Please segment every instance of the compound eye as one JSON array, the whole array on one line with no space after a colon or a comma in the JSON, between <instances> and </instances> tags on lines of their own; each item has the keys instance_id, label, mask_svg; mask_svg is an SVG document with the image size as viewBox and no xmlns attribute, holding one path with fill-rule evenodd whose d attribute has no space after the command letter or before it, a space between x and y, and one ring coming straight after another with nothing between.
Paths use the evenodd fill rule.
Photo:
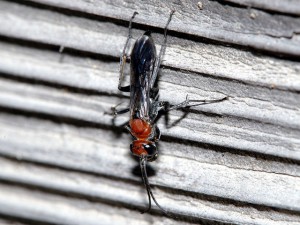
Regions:
<instances>
[{"instance_id":1,"label":"compound eye","mask_svg":"<svg viewBox=\"0 0 300 225\"><path fill-rule=\"evenodd\" d=\"M153 156L157 154L157 150L155 144L150 143L148 144L144 144L143 146L144 148L147 152L149 156Z\"/></svg>"}]
</instances>

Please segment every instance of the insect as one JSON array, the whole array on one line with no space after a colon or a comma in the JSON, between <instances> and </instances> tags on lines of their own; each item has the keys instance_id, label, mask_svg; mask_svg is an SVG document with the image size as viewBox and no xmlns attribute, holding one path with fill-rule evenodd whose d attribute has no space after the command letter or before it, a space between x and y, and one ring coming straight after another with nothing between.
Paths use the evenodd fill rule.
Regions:
<instances>
[{"instance_id":1,"label":"insect","mask_svg":"<svg viewBox=\"0 0 300 225\"><path fill-rule=\"evenodd\" d=\"M112 114L116 116L123 113L130 112L129 124L124 127L131 133L133 140L130 146L130 150L133 155L139 157L139 161L142 177L148 196L148 208L142 213L150 211L151 207L151 200L153 200L159 209L164 213L168 215L170 214L162 208L155 198L151 189L148 179L146 167L146 162L153 161L158 157L158 151L156 145L160 138L161 133L156 124L157 115L161 111L167 111L210 103L219 102L227 98L212 100L189 100L188 98L184 101L176 105L171 105L165 101L159 101L159 90L155 85L161 63L162 57L165 51L167 42L167 28L175 11L171 11L170 15L164 30L164 41L157 57L156 48L150 31L145 32L142 36L137 39L131 52L130 56L125 53L129 45L129 41L132 37L132 22L134 18L138 13L134 12L130 20L128 36L120 59L120 65L118 89L123 92L130 92L130 100L129 107L121 110L116 110L116 107L112 107ZM124 68L127 61L130 61L130 85L126 86L122 86L124 75Z\"/></svg>"}]
</instances>

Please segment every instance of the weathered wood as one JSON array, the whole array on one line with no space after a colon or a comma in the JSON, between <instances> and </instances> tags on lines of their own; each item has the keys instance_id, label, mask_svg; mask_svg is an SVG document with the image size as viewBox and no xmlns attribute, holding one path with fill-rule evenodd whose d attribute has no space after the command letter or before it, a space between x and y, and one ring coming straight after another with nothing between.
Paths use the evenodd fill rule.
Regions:
<instances>
[{"instance_id":1,"label":"weathered wood","mask_svg":"<svg viewBox=\"0 0 300 225\"><path fill-rule=\"evenodd\" d=\"M197 1L188 1L184 4L136 1L133 5L127 1L77 1L36 0L32 1L0 1L0 139L0 215L4 215L3 221L24 223L61 224L107 224L160 224L206 223L211 224L299 224L300 180L299 160L300 156L300 88L299 37L299 18L285 14L267 13L276 10L268 6L266 11L244 8L218 1L203 1L203 10L198 9ZM161 99L175 104L185 99L187 93L191 99L216 98L229 96L229 100L219 103L195 107L174 127L166 128L162 120L158 124L163 134L159 146L160 158L151 164L157 173L150 180L157 199L161 205L179 218L178 221L166 218L155 206L151 214L142 215L138 212L146 207L147 197L140 177L133 175L132 170L138 164L129 157L130 134L113 125L111 116L104 113L110 111L110 107L120 102L128 103L128 95L117 92L118 70L118 57L127 36L127 21L135 10L140 13L134 21L134 39L146 30L154 28L157 33L152 33L156 43L162 43L162 31L171 8L176 8L176 13L171 23L167 49L159 82ZM181 119L183 111L170 112L171 123ZM128 115L122 115L114 122L118 125L128 120ZM62 55L57 52L60 46L67 47ZM279 58L278 54L285 54L294 58Z\"/></svg>"},{"instance_id":2,"label":"weathered wood","mask_svg":"<svg viewBox=\"0 0 300 225\"><path fill-rule=\"evenodd\" d=\"M262 85L267 87L293 90L300 91L300 81L298 77L300 69L299 63L267 57L257 56L248 52L221 46L201 44L193 41L189 41L170 37L170 41L162 65L178 69L192 71L207 74L218 77L223 77L257 85ZM103 23L91 21L81 18L75 18L70 21L69 17L64 15L43 10L37 11L33 8L21 6L12 3L0 2L0 9L3 10L0 16L2 23L0 30L1 35L21 38L55 45L68 47L76 49L115 57L119 57L122 48L125 42L128 31L126 27L121 28L109 23ZM11 24L14 24L15 29L11 29ZM113 71L117 72L117 68Z\"/></svg>"},{"instance_id":3,"label":"weathered wood","mask_svg":"<svg viewBox=\"0 0 300 225\"><path fill-rule=\"evenodd\" d=\"M247 46L277 53L299 56L300 52L299 38L296 38L299 31L300 23L300 19L281 15L274 15L258 10L249 11L248 9L236 8L225 6L216 1L202 0L203 10L198 9L198 0L185 1L182 5L170 2L151 1L147 2L141 0L133 2L120 0L112 2L108 0L100 1L91 1L79 0L75 2L71 0L59 1L61 0L31 0L31 1L58 7L70 9L99 16L108 17L116 19L128 20L134 11L138 11L140 15L136 18L135 23L164 28L165 22L162 18L167 18L171 9L175 9L176 13L170 25L170 29L179 32L198 36L229 43ZM256 19L251 19L251 13L256 13Z\"/></svg>"},{"instance_id":4,"label":"weathered wood","mask_svg":"<svg viewBox=\"0 0 300 225\"><path fill-rule=\"evenodd\" d=\"M28 225L28 223L24 222L20 222L20 220L13 218L9 218L5 217L7 218L0 218L0 224L3 225Z\"/></svg>"},{"instance_id":5,"label":"weathered wood","mask_svg":"<svg viewBox=\"0 0 300 225\"><path fill-rule=\"evenodd\" d=\"M50 88L45 86L37 85L33 88L29 85L24 84L3 79L1 79L0 86L2 91L1 94L1 105L10 108L18 109L51 115L54 116L68 118L80 121L85 121L91 123L91 126L99 124L98 125L103 127L112 125L110 121L111 117L102 113L108 111L111 105L118 102L118 98L103 96L88 96L84 94L79 94L69 93L64 90L58 90L54 88ZM292 167L285 172L289 165L276 162L279 165L277 169L273 168L269 172L284 173L296 175L295 167ZM167 134L174 137L174 136L179 135L172 131L175 127L167 129L160 123L161 129ZM165 151L168 151L175 153L171 146L167 146ZM212 120L210 125L203 130L203 136L209 127L213 125L213 121ZM182 125L190 120L187 119L178 124L180 128ZM171 115L173 119L178 119L178 115L176 113ZM245 160L242 160L240 167L245 167ZM123 140L115 139L122 145L123 145ZM253 168L253 165L249 164L247 167L248 169ZM209 114L207 118L203 117L203 120L209 121ZM120 116L122 120L126 120L127 118L123 116ZM65 107L65 102L69 103L69 107ZM175 154L180 154L182 146L179 146L179 153ZM230 154L230 156L226 161L235 156ZM269 139L269 136L264 136L263 139ZM26 105L21 103L26 99ZM269 132L276 127L272 127L272 129L266 130ZM261 164L255 163L256 166L263 165ZM256 170L261 170L258 166ZM239 161L234 159L235 163ZM275 155L274 151L271 155ZM222 163L221 159L218 163ZM225 157L222 152L222 157ZM228 132L227 130L222 133ZM187 123L185 126L189 126ZM265 135L268 135L267 131ZM280 135L284 135L282 132ZM292 142L293 139L289 140Z\"/></svg>"},{"instance_id":6,"label":"weathered wood","mask_svg":"<svg viewBox=\"0 0 300 225\"><path fill-rule=\"evenodd\" d=\"M241 5L249 7L251 7L268 10L269 11L273 11L277 12L286 13L299 16L300 14L300 2L297 0L289 0L285 1L279 0L274 0L270 1L266 0L225 0L223 1L232 2Z\"/></svg>"},{"instance_id":7,"label":"weathered wood","mask_svg":"<svg viewBox=\"0 0 300 225\"><path fill-rule=\"evenodd\" d=\"M163 100L169 100L175 104L185 98L185 94L190 94L191 98L200 99L210 96L216 98L231 95L235 91L234 97L226 102L197 107L195 114L191 113L178 126L171 129L162 128L164 133L175 137L243 150L271 154L299 160L300 156L299 151L299 124L294 122L300 119L300 114L297 108L286 109L289 105L298 105L299 93L292 94L285 91L279 91L256 88L246 94L245 89L251 87L225 81L216 83L214 79L195 77L191 74L185 74L167 70L163 71L161 84L162 88L161 93ZM3 72L31 78L40 79L79 88L88 88L117 94L114 81L118 80L117 72L112 73L113 68L117 68L117 64L103 65L90 59L82 60L64 55L65 63L61 64L58 60L60 54L43 51L31 51L32 56L29 55L28 49L19 47L13 49L0 44L6 53L2 55L6 60L0 62ZM111 106L123 100L108 98L102 99L96 96L75 95L44 87L25 85L1 80L2 105L21 109L47 113L74 118L86 121L103 123L108 125L110 121L108 116L103 116L103 111L109 111ZM216 116L206 116L200 112L212 113ZM172 112L177 120L180 115L176 112ZM68 108L64 107L66 102L72 103ZM203 83L207 84L204 90L200 87ZM22 104L26 94L27 104ZM243 120L243 128L237 124ZM174 103L174 95L179 97ZM90 65L86 70L82 69L88 65ZM16 72L16 62L19 66ZM34 74L41 74L42 71L43 77ZM254 92L256 96L249 96ZM85 74L91 74L88 78ZM266 122L272 123L262 125ZM199 84L195 83L196 78ZM221 96L218 91L222 92Z\"/></svg>"},{"instance_id":8,"label":"weathered wood","mask_svg":"<svg viewBox=\"0 0 300 225\"><path fill-rule=\"evenodd\" d=\"M145 219L150 215L143 215L137 211L134 212L124 208L114 207L109 206L106 204L96 203L88 201L83 201L79 198L70 198L55 194L45 193L35 190L30 190L30 188L24 188L0 184L0 199L1 203L0 208L0 212L14 216L35 221L41 224L67 224L80 225L85 224L89 225L100 224L111 224L115 221L118 221L118 224L153 224L152 222ZM157 224L181 224L174 221L170 222L171 219L152 216L152 219L159 221ZM31 205L27 205L30 201ZM104 185L100 187L103 188Z\"/></svg>"},{"instance_id":9,"label":"weathered wood","mask_svg":"<svg viewBox=\"0 0 300 225\"><path fill-rule=\"evenodd\" d=\"M0 173L0 178L43 187L65 192L81 194L114 202L119 202L141 206L146 199L137 197L144 194L144 188L128 183L127 179L134 179L129 175L136 162L127 159L128 153L126 146L114 141L112 133L90 128L77 128L72 126L55 124L46 121L42 123L35 119L27 119L20 117L13 117L13 121L6 115L2 114L0 124L1 133L5 137L0 139L2 148L0 153L21 159L32 160L75 170L89 172L116 177L113 181L109 179L70 171L64 172L57 169L45 168L25 163L16 166L14 162L4 159L0 161L3 168ZM173 191L170 193L156 187L155 192L161 203L174 213L182 213L188 216L207 218L220 221L247 223L255 223L251 217L256 214L255 205L246 205L241 209L237 206L226 204L226 199L230 199L240 193L239 201L246 199L255 199L256 203L264 201L274 204L278 207L290 209L297 208L298 197L299 177L261 171L234 168L234 165L229 166L215 164L213 161L209 163L203 163L188 156L179 158L163 152L159 162L155 165L158 169L158 176L150 180L158 187L169 186L168 182L172 182ZM216 200L211 202L201 198L175 194L177 190L186 190L193 193L197 188L196 193L204 193L209 196L215 190L217 195L223 192L227 193L221 203ZM274 216L279 217L278 224L288 221L297 223L297 217L285 213L278 210L266 215L263 220L266 224L275 222L270 219ZM226 217L226 212L232 210L236 213ZM241 217L238 212L250 215ZM48 142L54 143L50 146L44 144ZM97 140L102 137L101 142ZM35 142L31 143L34 137ZM126 140L122 138L124 144Z\"/></svg>"}]
</instances>

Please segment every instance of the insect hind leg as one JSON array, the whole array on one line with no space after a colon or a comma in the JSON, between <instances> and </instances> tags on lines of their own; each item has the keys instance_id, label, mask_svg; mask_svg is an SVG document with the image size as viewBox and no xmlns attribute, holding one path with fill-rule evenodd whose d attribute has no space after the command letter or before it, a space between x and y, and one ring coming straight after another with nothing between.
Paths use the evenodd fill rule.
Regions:
<instances>
[{"instance_id":1,"label":"insect hind leg","mask_svg":"<svg viewBox=\"0 0 300 225\"><path fill-rule=\"evenodd\" d=\"M186 100L180 103L175 105L171 105L168 101L161 101L158 103L158 107L159 111L158 115L156 119L158 119L162 116L160 115L164 115L165 120L165 124L167 128L171 128L171 127L175 126L187 116L189 112L186 110L185 110L183 115L178 119L170 124L169 117L169 113L171 110L186 109L190 108L191 107L205 104L209 104L214 103L221 102L228 99L228 97L226 97L218 99L206 100L207 99L199 100L190 100L187 94L186 99ZM159 112L163 112L163 114L162 114Z\"/></svg>"},{"instance_id":2,"label":"insect hind leg","mask_svg":"<svg viewBox=\"0 0 300 225\"><path fill-rule=\"evenodd\" d=\"M186 100L178 104L174 105L168 107L168 109L164 109L168 111L180 109L187 108L191 107L196 106L207 104L210 104L225 101L223 100L228 100L228 98L227 96L219 99L213 99L209 100L205 99L197 100L190 100L187 94L186 99Z\"/></svg>"}]
</instances>

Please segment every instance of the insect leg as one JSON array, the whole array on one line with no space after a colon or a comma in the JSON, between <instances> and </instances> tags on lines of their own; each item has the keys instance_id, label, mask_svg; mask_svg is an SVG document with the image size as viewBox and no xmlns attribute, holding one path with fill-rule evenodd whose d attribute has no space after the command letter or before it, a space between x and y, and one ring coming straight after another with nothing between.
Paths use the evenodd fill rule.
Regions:
<instances>
[{"instance_id":1,"label":"insect leg","mask_svg":"<svg viewBox=\"0 0 300 225\"><path fill-rule=\"evenodd\" d=\"M176 10L172 10L171 12L168 20L164 30L164 41L161 47L159 55L155 63L151 79L150 83L150 87L153 87L157 77L159 70L161 62L161 59L165 51L167 42L167 29L173 15L175 11Z\"/></svg>"},{"instance_id":2,"label":"insect leg","mask_svg":"<svg viewBox=\"0 0 300 225\"><path fill-rule=\"evenodd\" d=\"M159 128L156 126L155 129L155 133L154 138L153 138L155 142L159 141L161 136L161 132Z\"/></svg>"},{"instance_id":3,"label":"insect leg","mask_svg":"<svg viewBox=\"0 0 300 225\"><path fill-rule=\"evenodd\" d=\"M224 97L219 99L205 100L206 99L200 100L190 100L187 94L186 99L186 100L176 105L171 106L167 109L166 109L167 111L176 110L182 108L186 108L194 106L199 106L199 105L215 103L225 101L223 100L228 100L228 97Z\"/></svg>"},{"instance_id":4,"label":"insect leg","mask_svg":"<svg viewBox=\"0 0 300 225\"><path fill-rule=\"evenodd\" d=\"M161 136L161 132L158 126L157 127L155 123L152 128L153 130L153 132L149 138L149 140L156 142L157 142L159 141Z\"/></svg>"},{"instance_id":5,"label":"insect leg","mask_svg":"<svg viewBox=\"0 0 300 225\"><path fill-rule=\"evenodd\" d=\"M128 47L129 41L132 37L132 22L136 14L139 14L136 12L134 12L130 20L128 30L129 28L128 35L127 40L126 40L124 48L122 54L120 58L120 65L119 76L119 80L118 89L121 91L125 92L129 92L130 90L130 86L128 86L122 87L121 84L123 80L124 74L124 69L126 62L126 60L130 57L126 55L126 50Z\"/></svg>"},{"instance_id":6,"label":"insect leg","mask_svg":"<svg viewBox=\"0 0 300 225\"><path fill-rule=\"evenodd\" d=\"M120 110L116 110L116 107L112 107L111 109L112 111L111 115L115 116L129 112L130 110L131 109L127 108Z\"/></svg>"},{"instance_id":7,"label":"insect leg","mask_svg":"<svg viewBox=\"0 0 300 225\"><path fill-rule=\"evenodd\" d=\"M111 107L111 112L104 112L104 114L113 115L115 117L120 114L123 114L129 112L130 110L129 108L121 109L122 110L117 110L117 107L123 103L120 103L116 105Z\"/></svg>"}]
</instances>

